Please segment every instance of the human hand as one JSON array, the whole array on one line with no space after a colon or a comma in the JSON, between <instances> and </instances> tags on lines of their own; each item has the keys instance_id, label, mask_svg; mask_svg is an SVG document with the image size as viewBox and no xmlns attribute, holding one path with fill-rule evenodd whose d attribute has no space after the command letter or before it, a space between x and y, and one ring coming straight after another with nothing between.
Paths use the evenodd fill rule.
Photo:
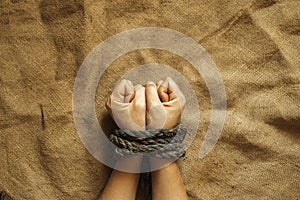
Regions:
<instances>
[{"instance_id":1,"label":"human hand","mask_svg":"<svg viewBox=\"0 0 300 200\"><path fill-rule=\"evenodd\" d=\"M146 117L146 124L148 129L162 129L160 128L169 129L175 127L180 121L181 115L183 110L186 103L186 100L183 94L175 82L169 77L164 81L160 81L156 84L153 82L148 82L146 85L146 102L147 102L146 106L147 110Z\"/></svg>"},{"instance_id":2,"label":"human hand","mask_svg":"<svg viewBox=\"0 0 300 200\"><path fill-rule=\"evenodd\" d=\"M145 87L141 85L137 85L134 87L131 81L123 79L114 89L106 104L107 111L108 110L119 128L123 129L140 130L145 130L145 116L146 108L145 91Z\"/></svg>"},{"instance_id":3,"label":"human hand","mask_svg":"<svg viewBox=\"0 0 300 200\"><path fill-rule=\"evenodd\" d=\"M145 92L145 88L141 85L137 85L134 87L131 81L123 79L118 85L116 85L106 104L106 107L112 117L120 129L141 130L145 130L145 115L146 109ZM131 157L117 160L115 167L118 168L125 168L137 171L139 170L142 159L142 155L138 155Z\"/></svg>"}]
</instances>

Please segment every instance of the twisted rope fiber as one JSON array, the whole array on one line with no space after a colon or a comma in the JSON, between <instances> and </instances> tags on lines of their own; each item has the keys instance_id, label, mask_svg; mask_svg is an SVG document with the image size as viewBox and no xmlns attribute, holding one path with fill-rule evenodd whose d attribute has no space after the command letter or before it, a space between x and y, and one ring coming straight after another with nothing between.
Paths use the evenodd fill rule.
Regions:
<instances>
[{"instance_id":1,"label":"twisted rope fiber","mask_svg":"<svg viewBox=\"0 0 300 200\"><path fill-rule=\"evenodd\" d=\"M158 150L153 156L160 158L176 158L184 156L185 154L184 146L182 144L186 134L187 130L181 123L175 127L171 129L162 129L139 131L141 130L133 130L123 129L115 130L109 137L110 141L120 148L122 150L116 149L117 153L122 156L141 152L145 153L149 153Z\"/></svg>"}]
</instances>

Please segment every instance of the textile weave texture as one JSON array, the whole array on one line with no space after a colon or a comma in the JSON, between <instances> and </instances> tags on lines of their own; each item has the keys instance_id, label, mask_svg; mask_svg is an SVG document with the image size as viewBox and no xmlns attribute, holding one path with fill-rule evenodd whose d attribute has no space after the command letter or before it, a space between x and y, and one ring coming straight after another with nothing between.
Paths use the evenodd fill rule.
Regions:
<instances>
[{"instance_id":1,"label":"textile weave texture","mask_svg":"<svg viewBox=\"0 0 300 200\"><path fill-rule=\"evenodd\" d=\"M105 103L115 84L127 71L138 65L155 62L169 65L180 73L189 81L199 101L200 120L197 135L185 157L178 161L189 199L300 199L300 68L300 0L181 0L177 1L167 0L118 0L112 1L72 0L68 1L48 0L27 1L23 0L1 0L0 6L0 191L14 199L98 199L110 174L110 169L99 162L86 150L75 129L72 113L72 92L76 75L81 64L90 51L107 38L120 32L140 27L166 27L183 33L193 38L207 50L217 65L224 82L227 98L227 115L221 137L212 152L202 160L198 158L199 150L209 125L211 107L209 94L205 83L200 74L186 60L172 53L155 49L142 49L127 53L113 62L100 79L95 102L99 122L107 135L116 127L105 108ZM137 199L143 199L143 192L139 191Z\"/></svg>"}]
</instances>

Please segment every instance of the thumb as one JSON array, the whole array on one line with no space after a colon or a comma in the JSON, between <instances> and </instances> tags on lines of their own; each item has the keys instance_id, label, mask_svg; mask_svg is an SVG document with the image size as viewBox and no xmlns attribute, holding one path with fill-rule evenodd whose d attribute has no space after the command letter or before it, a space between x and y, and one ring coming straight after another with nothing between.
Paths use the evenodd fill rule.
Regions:
<instances>
[{"instance_id":1,"label":"thumb","mask_svg":"<svg viewBox=\"0 0 300 200\"><path fill-rule=\"evenodd\" d=\"M161 102L157 92L157 88L155 83L153 82L148 82L146 85L146 96L147 108L148 110L152 107L154 106L161 105Z\"/></svg>"},{"instance_id":2,"label":"thumb","mask_svg":"<svg viewBox=\"0 0 300 200\"><path fill-rule=\"evenodd\" d=\"M139 84L135 86L134 91L135 89L135 94L133 99L131 103L131 106L134 107L135 110L142 110L143 112L143 114L145 114L146 108L145 91L145 87ZM139 117L141 117L140 115Z\"/></svg>"},{"instance_id":3,"label":"thumb","mask_svg":"<svg viewBox=\"0 0 300 200\"><path fill-rule=\"evenodd\" d=\"M145 93L145 89L142 85L138 85L133 89L135 90L135 94L133 99L131 103L130 104L130 114L131 118L133 121L137 126L139 130L144 130L145 128L145 118L146 108Z\"/></svg>"},{"instance_id":4,"label":"thumb","mask_svg":"<svg viewBox=\"0 0 300 200\"><path fill-rule=\"evenodd\" d=\"M166 113L164 107L161 102L159 97L157 93L157 88L155 83L153 82L148 82L146 85L146 106L147 110L146 117L146 122L147 128L152 129L156 129L163 128L166 118Z\"/></svg>"}]
</instances>

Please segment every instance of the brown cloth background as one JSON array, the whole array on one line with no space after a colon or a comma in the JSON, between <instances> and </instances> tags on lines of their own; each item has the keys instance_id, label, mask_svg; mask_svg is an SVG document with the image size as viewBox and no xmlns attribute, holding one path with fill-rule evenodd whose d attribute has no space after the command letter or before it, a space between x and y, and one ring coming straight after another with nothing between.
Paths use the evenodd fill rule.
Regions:
<instances>
[{"instance_id":1,"label":"brown cloth background","mask_svg":"<svg viewBox=\"0 0 300 200\"><path fill-rule=\"evenodd\" d=\"M68 1L48 0L1 0L0 5L0 189L2 196L8 195L15 199L97 199L100 194L111 171L91 156L84 147L77 134L74 126L72 112L72 91L77 71L84 59L93 48L108 37L120 32L139 27L167 27L183 33L193 38L206 48L216 63L221 74L226 88L228 104L226 122L220 139L212 152L202 160L198 158L199 150L209 123L210 104L208 91L202 78L186 60L167 52L155 50L139 50L124 55L112 64L101 79L98 89L106 95L97 95L96 103L99 120L104 126L110 121L105 110L104 102L118 79L130 69L139 64L154 62L170 65L184 75L194 89L200 102L201 119L197 137L188 151L187 155L179 161L184 182L190 199L300 199L300 29L300 0L234 0L230 1L218 0L181 0L177 1L165 0L118 0L112 1L72 0Z\"/></svg>"}]
</instances>

